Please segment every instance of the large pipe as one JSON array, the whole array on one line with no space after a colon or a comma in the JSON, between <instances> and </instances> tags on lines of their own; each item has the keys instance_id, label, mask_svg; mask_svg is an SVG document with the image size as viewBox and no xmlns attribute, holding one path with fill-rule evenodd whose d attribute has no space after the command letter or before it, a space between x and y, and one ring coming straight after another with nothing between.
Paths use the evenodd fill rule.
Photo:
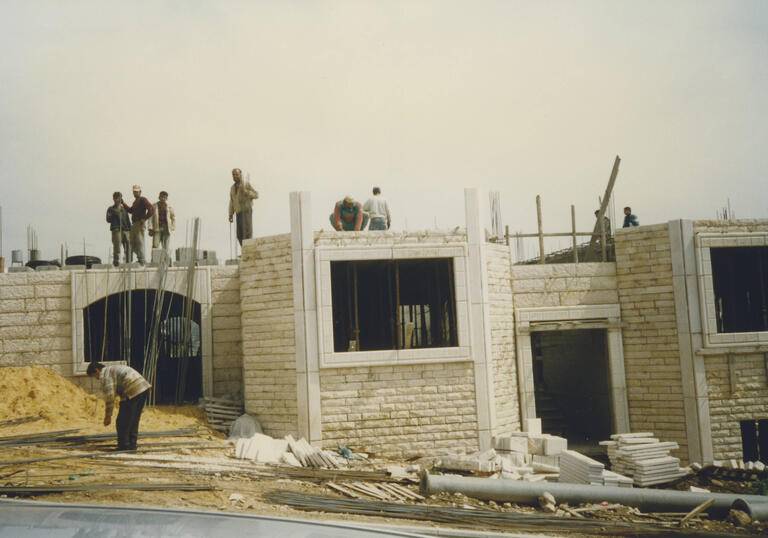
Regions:
<instances>
[{"instance_id":1,"label":"large pipe","mask_svg":"<svg viewBox=\"0 0 768 538\"><path fill-rule=\"evenodd\" d=\"M759 495L730 494L651 489L585 485L581 484L529 482L514 480L435 475L423 473L421 479L421 493L427 496L443 492L450 493L459 493L476 499L527 504L536 504L541 493L548 492L554 496L558 503L576 504L609 502L636 507L647 512L685 512L691 510L709 499L714 498L715 502L706 512L716 517L725 517L736 502L738 508L748 512L755 519L763 520L768 518L768 497Z\"/></svg>"}]
</instances>

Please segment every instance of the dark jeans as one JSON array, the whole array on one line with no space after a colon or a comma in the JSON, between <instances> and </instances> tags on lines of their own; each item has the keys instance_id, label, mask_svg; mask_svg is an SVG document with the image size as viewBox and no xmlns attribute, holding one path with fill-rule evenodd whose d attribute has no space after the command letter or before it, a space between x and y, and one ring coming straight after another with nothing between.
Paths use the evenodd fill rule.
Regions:
<instances>
[{"instance_id":1,"label":"dark jeans","mask_svg":"<svg viewBox=\"0 0 768 538\"><path fill-rule=\"evenodd\" d=\"M348 222L343 220L341 222L342 226L342 230L338 230L335 223L334 217L334 213L331 213L329 217L330 222L332 227L338 231L354 231L355 221ZM364 230L369 220L369 214L364 212L362 221L361 226L361 230Z\"/></svg>"},{"instance_id":2,"label":"dark jeans","mask_svg":"<svg viewBox=\"0 0 768 538\"><path fill-rule=\"evenodd\" d=\"M235 214L236 218L237 238L242 247L242 240L252 238L252 210L245 210Z\"/></svg>"},{"instance_id":3,"label":"dark jeans","mask_svg":"<svg viewBox=\"0 0 768 538\"><path fill-rule=\"evenodd\" d=\"M138 429L141 415L149 390L147 390L133 398L120 402L118 414L116 421L118 448L120 450L135 450L137 446Z\"/></svg>"}]
</instances>

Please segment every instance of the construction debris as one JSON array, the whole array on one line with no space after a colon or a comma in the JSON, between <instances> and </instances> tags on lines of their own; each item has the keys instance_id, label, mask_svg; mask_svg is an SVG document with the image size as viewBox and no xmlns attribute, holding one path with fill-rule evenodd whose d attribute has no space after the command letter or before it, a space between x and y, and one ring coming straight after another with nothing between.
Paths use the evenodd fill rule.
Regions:
<instances>
[{"instance_id":1,"label":"construction debris","mask_svg":"<svg viewBox=\"0 0 768 538\"><path fill-rule=\"evenodd\" d=\"M680 448L676 442L662 442L651 433L625 433L612 435L610 441L603 441L599 444L606 447L612 470L619 473L632 477L636 485L642 487L666 483L680 478L691 472L690 468L679 468L680 460L671 456L669 451Z\"/></svg>"},{"instance_id":2,"label":"construction debris","mask_svg":"<svg viewBox=\"0 0 768 538\"><path fill-rule=\"evenodd\" d=\"M232 426L235 421L244 414L244 405L242 400L235 400L224 398L209 398L200 398L199 405L205 412L207 422L212 428L224 433L230 432ZM261 431L259 426L259 432Z\"/></svg>"},{"instance_id":3,"label":"construction debris","mask_svg":"<svg viewBox=\"0 0 768 538\"><path fill-rule=\"evenodd\" d=\"M265 497L270 502L290 506L296 509L308 511L374 516L447 523L461 527L476 529L481 526L509 531L538 531L576 533L594 535L690 535L692 531L679 528L676 521L631 522L569 517L559 517L555 515L530 514L507 509L503 511L476 507L453 507L430 504L415 504L311 495L280 490L268 492Z\"/></svg>"}]
</instances>

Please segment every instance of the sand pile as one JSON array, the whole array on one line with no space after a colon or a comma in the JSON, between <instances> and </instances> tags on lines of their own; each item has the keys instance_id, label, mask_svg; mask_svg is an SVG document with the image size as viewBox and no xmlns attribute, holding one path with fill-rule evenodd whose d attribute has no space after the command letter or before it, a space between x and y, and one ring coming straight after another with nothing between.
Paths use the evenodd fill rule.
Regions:
<instances>
[{"instance_id":1,"label":"sand pile","mask_svg":"<svg viewBox=\"0 0 768 538\"><path fill-rule=\"evenodd\" d=\"M29 423L0 428L0 436L5 436L35 432L81 428L83 432L94 433L114 430L114 421L117 411L113 414L113 424L108 427L103 426L104 408L104 400L90 394L49 369L35 366L0 368L0 421L42 414L45 419ZM204 423L202 410L195 406L159 406L154 408L146 407L141 419L140 430L145 431L171 430ZM94 389L98 389L98 382L94 380Z\"/></svg>"}]
</instances>

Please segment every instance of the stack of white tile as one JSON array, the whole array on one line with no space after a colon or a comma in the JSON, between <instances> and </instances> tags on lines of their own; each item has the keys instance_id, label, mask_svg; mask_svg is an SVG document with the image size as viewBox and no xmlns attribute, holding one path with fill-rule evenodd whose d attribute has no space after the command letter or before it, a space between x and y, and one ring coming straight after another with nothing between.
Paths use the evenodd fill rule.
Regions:
<instances>
[{"instance_id":1,"label":"stack of white tile","mask_svg":"<svg viewBox=\"0 0 768 538\"><path fill-rule=\"evenodd\" d=\"M632 479L612 471L605 470L603 464L577 452L572 450L565 450L560 455L560 471L559 482L620 487L632 487L634 483Z\"/></svg>"},{"instance_id":2,"label":"stack of white tile","mask_svg":"<svg viewBox=\"0 0 768 538\"><path fill-rule=\"evenodd\" d=\"M662 442L651 433L626 433L612 435L610 441L604 441L599 444L606 447L612 470L619 473L633 477L635 485L642 487L669 482L686 475L691 470L679 467L680 460L671 456L670 451L680 447L676 442Z\"/></svg>"},{"instance_id":3,"label":"stack of white tile","mask_svg":"<svg viewBox=\"0 0 768 538\"><path fill-rule=\"evenodd\" d=\"M560 453L560 473L559 482L583 484L603 485L603 475L604 465L599 462L577 452L572 450L566 450Z\"/></svg>"}]
</instances>

